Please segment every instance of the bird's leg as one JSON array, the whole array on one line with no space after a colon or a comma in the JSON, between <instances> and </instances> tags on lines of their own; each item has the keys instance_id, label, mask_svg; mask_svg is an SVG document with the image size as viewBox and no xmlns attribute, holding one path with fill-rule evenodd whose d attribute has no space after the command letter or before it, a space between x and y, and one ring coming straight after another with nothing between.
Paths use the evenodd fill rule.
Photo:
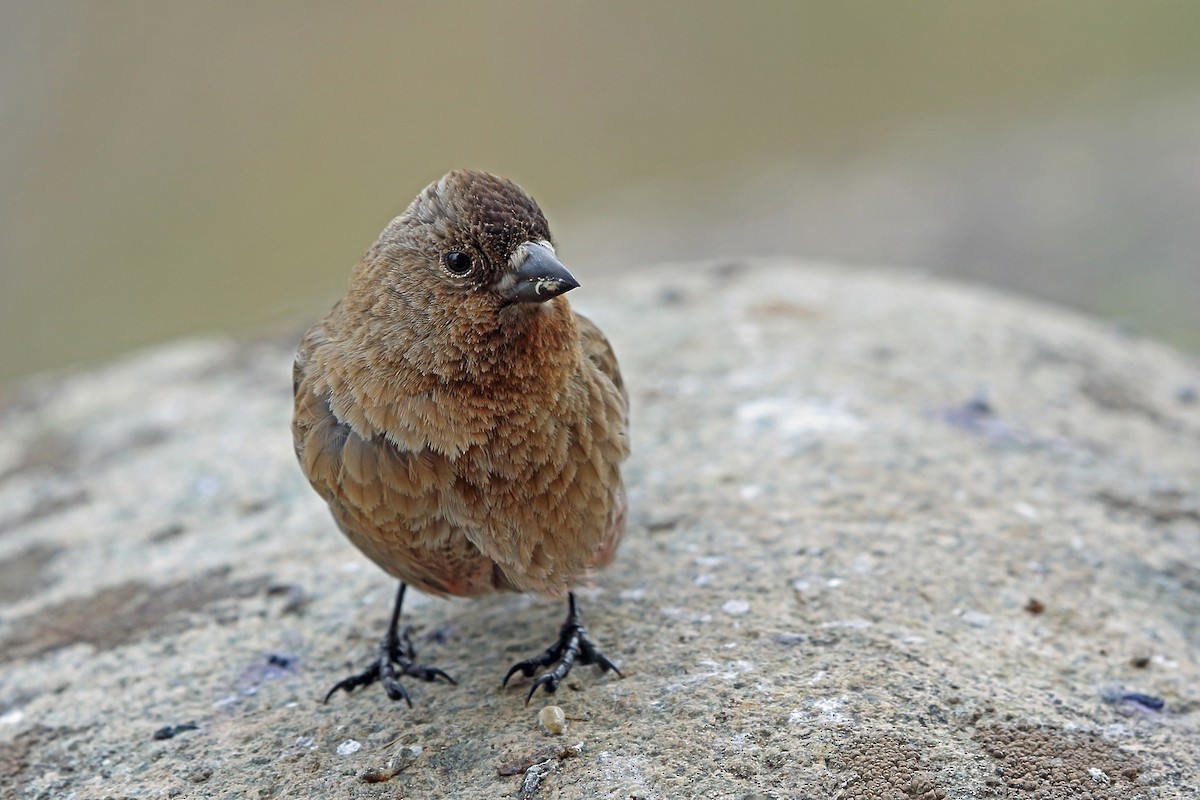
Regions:
<instances>
[{"instance_id":1,"label":"bird's leg","mask_svg":"<svg viewBox=\"0 0 1200 800\"><path fill-rule=\"evenodd\" d=\"M526 677L532 677L539 668L556 665L535 680L526 697L526 705L539 687L544 687L548 693L554 693L561 682L576 664L596 664L602 672L613 670L619 677L624 677L618 668L598 650L590 638L576 607L575 593L568 593L569 612L560 632L557 642L541 654L514 664L505 676L501 686L506 686L508 681L515 673L520 672Z\"/></svg>"},{"instance_id":2,"label":"bird's leg","mask_svg":"<svg viewBox=\"0 0 1200 800\"><path fill-rule=\"evenodd\" d=\"M412 704L409 694L399 680L399 676L408 676L431 682L441 677L453 685L457 683L442 670L414 663L415 653L410 637L410 626L399 629L399 621L407 584L401 581L387 632L380 646L378 658L370 667L361 673L347 677L336 684L327 694L323 702L327 702L339 690L350 692L359 687L367 686L377 681L381 683L389 698L395 701L404 700L411 709Z\"/></svg>"}]
</instances>

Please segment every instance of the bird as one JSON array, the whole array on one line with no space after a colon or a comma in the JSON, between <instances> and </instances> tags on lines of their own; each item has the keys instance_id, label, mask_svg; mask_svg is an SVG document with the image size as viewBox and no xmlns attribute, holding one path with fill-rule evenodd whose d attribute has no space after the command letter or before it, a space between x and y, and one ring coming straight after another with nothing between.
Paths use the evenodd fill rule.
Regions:
<instances>
[{"instance_id":1,"label":"bird","mask_svg":"<svg viewBox=\"0 0 1200 800\"><path fill-rule=\"evenodd\" d=\"M579 612L576 591L614 558L627 524L628 504L620 466L629 454L628 396L612 346L595 323L572 310L565 295L580 284L561 262L542 209L516 182L477 170L454 170L427 186L383 231L353 269L345 295L303 337L293 364L293 442L302 471L350 542L399 583L389 623L375 658L365 670L337 682L324 698L379 682L392 701L413 702L401 679L456 682L443 670L417 662L409 626L399 627L407 587L435 596L477 597L495 592L516 592L567 600L568 612L557 639L545 651L511 665L500 686L519 672L531 679L526 705L540 687L552 694L577 663L624 676L593 642Z\"/></svg>"}]
</instances>

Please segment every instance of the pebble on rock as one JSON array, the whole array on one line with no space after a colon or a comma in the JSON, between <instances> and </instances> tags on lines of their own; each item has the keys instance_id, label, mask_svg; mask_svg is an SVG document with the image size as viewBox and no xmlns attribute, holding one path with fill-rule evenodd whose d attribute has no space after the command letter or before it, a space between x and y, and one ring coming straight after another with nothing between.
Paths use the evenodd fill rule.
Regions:
<instances>
[{"instance_id":1,"label":"pebble on rock","mask_svg":"<svg viewBox=\"0 0 1200 800\"><path fill-rule=\"evenodd\" d=\"M336 747L336 751L338 755L345 756L351 755L359 751L362 747L361 743L353 739L346 739Z\"/></svg>"},{"instance_id":2,"label":"pebble on rock","mask_svg":"<svg viewBox=\"0 0 1200 800\"><path fill-rule=\"evenodd\" d=\"M722 611L728 614L737 616L750 612L751 606L749 602L735 599L727 602L722 606Z\"/></svg>"}]
</instances>

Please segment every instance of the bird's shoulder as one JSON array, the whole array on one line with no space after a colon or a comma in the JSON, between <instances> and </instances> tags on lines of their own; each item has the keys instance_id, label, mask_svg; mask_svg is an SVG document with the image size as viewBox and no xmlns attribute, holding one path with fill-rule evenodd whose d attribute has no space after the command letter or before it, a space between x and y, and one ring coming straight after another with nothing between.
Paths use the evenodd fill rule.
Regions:
<instances>
[{"instance_id":1,"label":"bird's shoulder","mask_svg":"<svg viewBox=\"0 0 1200 800\"><path fill-rule=\"evenodd\" d=\"M610 380L623 399L627 397L624 383L614 349L608 339L596 324L582 314L575 312L574 316L579 332L582 353L598 370Z\"/></svg>"},{"instance_id":2,"label":"bird's shoulder","mask_svg":"<svg viewBox=\"0 0 1200 800\"><path fill-rule=\"evenodd\" d=\"M373 515L376 522L383 517L430 515L427 497L446 490L456 478L447 458L424 445L424 435L411 435L412 444L388 435L386 425L343 398L339 414L337 395L321 365L324 359L320 348L337 344L333 333L323 320L311 327L303 338L294 362L294 401L292 429L295 452L310 483L327 501L338 503L346 514ZM392 421L391 428L405 431L405 425ZM395 403L393 408L402 408L406 403ZM352 524L341 518L341 524Z\"/></svg>"},{"instance_id":3,"label":"bird's shoulder","mask_svg":"<svg viewBox=\"0 0 1200 800\"><path fill-rule=\"evenodd\" d=\"M301 388L308 380L310 367L316 350L329 341L329 333L326 320L321 320L310 327L304 335L295 356L293 364L293 391L294 399L299 399ZM334 306L335 312L340 303Z\"/></svg>"}]
</instances>

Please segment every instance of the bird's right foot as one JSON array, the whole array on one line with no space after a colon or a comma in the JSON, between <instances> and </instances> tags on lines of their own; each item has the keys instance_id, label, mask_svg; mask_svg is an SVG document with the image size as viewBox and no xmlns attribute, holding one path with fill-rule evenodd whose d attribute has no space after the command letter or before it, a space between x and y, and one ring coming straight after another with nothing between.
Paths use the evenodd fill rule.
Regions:
<instances>
[{"instance_id":1,"label":"bird's right foot","mask_svg":"<svg viewBox=\"0 0 1200 800\"><path fill-rule=\"evenodd\" d=\"M378 658L370 667L361 673L344 678L331 688L323 700L327 703L332 696L340 690L350 693L355 689L379 682L390 699L394 701L404 700L411 709L412 702L408 692L398 679L403 675L430 682L440 678L456 686L456 681L440 669L415 663L415 651L411 642L409 626L405 626L400 635L391 630L381 644Z\"/></svg>"},{"instance_id":2,"label":"bird's right foot","mask_svg":"<svg viewBox=\"0 0 1200 800\"><path fill-rule=\"evenodd\" d=\"M554 693L576 664L595 664L602 672L613 671L620 677L624 677L616 665L601 652L592 641L577 610L575 593L568 593L569 611L566 621L561 628L558 641L541 654L514 664L507 672L501 685L505 686L513 675L520 671L525 677L532 677L541 667L553 667L534 680L526 697L527 706L538 688L544 688L547 693Z\"/></svg>"}]
</instances>

